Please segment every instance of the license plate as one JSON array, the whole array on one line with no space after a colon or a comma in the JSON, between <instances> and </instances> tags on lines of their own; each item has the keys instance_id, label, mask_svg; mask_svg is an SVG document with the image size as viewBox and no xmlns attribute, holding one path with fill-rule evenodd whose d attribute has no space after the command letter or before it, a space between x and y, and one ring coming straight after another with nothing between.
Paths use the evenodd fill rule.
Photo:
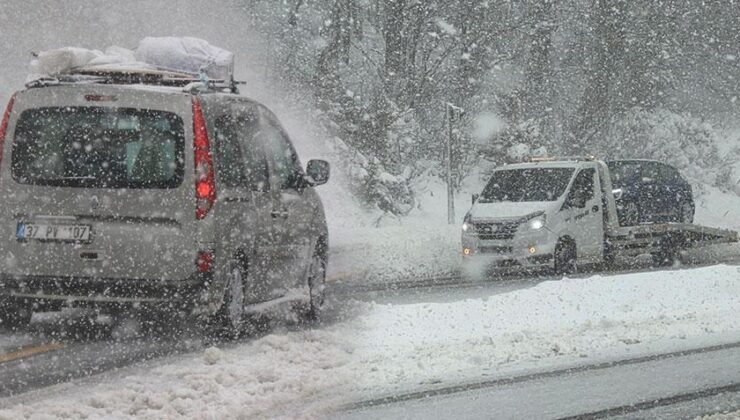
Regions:
<instances>
[{"instance_id":1,"label":"license plate","mask_svg":"<svg viewBox=\"0 0 740 420\"><path fill-rule=\"evenodd\" d=\"M91 232L91 228L89 225L55 224L19 223L17 227L16 235L18 239L23 240L33 239L38 240L86 242L90 240Z\"/></svg>"}]
</instances>

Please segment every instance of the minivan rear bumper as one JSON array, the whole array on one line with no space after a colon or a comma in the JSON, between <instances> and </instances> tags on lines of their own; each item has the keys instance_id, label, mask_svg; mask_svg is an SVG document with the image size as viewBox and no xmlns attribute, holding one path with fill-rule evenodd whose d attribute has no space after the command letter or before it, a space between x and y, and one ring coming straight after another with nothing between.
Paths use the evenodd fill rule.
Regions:
<instances>
[{"instance_id":1,"label":"minivan rear bumper","mask_svg":"<svg viewBox=\"0 0 740 420\"><path fill-rule=\"evenodd\" d=\"M136 279L40 276L18 276L0 275L0 298L31 302L38 311L46 308L55 309L62 306L84 307L95 306L137 306L141 305L166 306L175 309L190 309L199 304L205 294L206 286L212 281L212 273L197 273L189 278L177 281L147 280Z\"/></svg>"}]
</instances>

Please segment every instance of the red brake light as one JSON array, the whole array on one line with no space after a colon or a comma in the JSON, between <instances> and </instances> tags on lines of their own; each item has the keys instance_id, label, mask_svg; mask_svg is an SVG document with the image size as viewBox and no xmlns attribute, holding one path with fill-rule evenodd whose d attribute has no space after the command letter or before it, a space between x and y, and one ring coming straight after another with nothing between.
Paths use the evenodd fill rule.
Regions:
<instances>
[{"instance_id":1,"label":"red brake light","mask_svg":"<svg viewBox=\"0 0 740 420\"><path fill-rule=\"evenodd\" d=\"M197 267L199 273L206 273L211 271L213 267L214 259L213 253L210 251L199 251L197 257L196 263Z\"/></svg>"},{"instance_id":2,"label":"red brake light","mask_svg":"<svg viewBox=\"0 0 740 420\"><path fill-rule=\"evenodd\" d=\"M3 155L4 141L6 136L9 123L10 117L15 100L16 94L14 93L11 97L8 103L1 123L0 124L0 163L2 160Z\"/></svg>"},{"instance_id":3,"label":"red brake light","mask_svg":"<svg viewBox=\"0 0 740 420\"><path fill-rule=\"evenodd\" d=\"M197 98L193 98L192 102L193 118L193 127L194 139L193 143L194 153L196 205L196 219L200 220L204 218L213 206L216 200L216 192L213 162L210 147L205 120L200 102Z\"/></svg>"}]
</instances>

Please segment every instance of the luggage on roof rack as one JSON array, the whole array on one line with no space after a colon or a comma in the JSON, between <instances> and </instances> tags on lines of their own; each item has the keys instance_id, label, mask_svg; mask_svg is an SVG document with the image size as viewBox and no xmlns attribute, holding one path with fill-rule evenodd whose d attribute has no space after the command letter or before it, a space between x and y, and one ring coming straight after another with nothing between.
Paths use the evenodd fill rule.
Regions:
<instances>
[{"instance_id":1,"label":"luggage on roof rack","mask_svg":"<svg viewBox=\"0 0 740 420\"><path fill-rule=\"evenodd\" d=\"M204 40L188 37L167 37L155 38L149 37L142 40L134 51L119 47L108 47L105 52L73 47L69 47L46 51L36 54L31 64L33 75L28 77L27 87L38 87L61 83L141 84L182 87L189 91L195 89L228 90L237 94L236 82L233 78L234 53L211 45Z\"/></svg>"}]
</instances>

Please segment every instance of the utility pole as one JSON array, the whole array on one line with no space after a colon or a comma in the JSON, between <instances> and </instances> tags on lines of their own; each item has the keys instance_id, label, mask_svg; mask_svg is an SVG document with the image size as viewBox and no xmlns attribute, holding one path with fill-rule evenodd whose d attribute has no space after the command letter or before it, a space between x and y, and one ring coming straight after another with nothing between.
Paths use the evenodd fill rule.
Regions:
<instances>
[{"instance_id":1,"label":"utility pole","mask_svg":"<svg viewBox=\"0 0 740 420\"><path fill-rule=\"evenodd\" d=\"M446 138L446 144L445 151L446 157L445 161L446 171L447 193L448 217L448 224L455 224L454 194L454 189L452 163L452 154L453 132L452 124L456 121L459 121L465 110L448 102L446 104L446 119L448 132Z\"/></svg>"}]
</instances>

